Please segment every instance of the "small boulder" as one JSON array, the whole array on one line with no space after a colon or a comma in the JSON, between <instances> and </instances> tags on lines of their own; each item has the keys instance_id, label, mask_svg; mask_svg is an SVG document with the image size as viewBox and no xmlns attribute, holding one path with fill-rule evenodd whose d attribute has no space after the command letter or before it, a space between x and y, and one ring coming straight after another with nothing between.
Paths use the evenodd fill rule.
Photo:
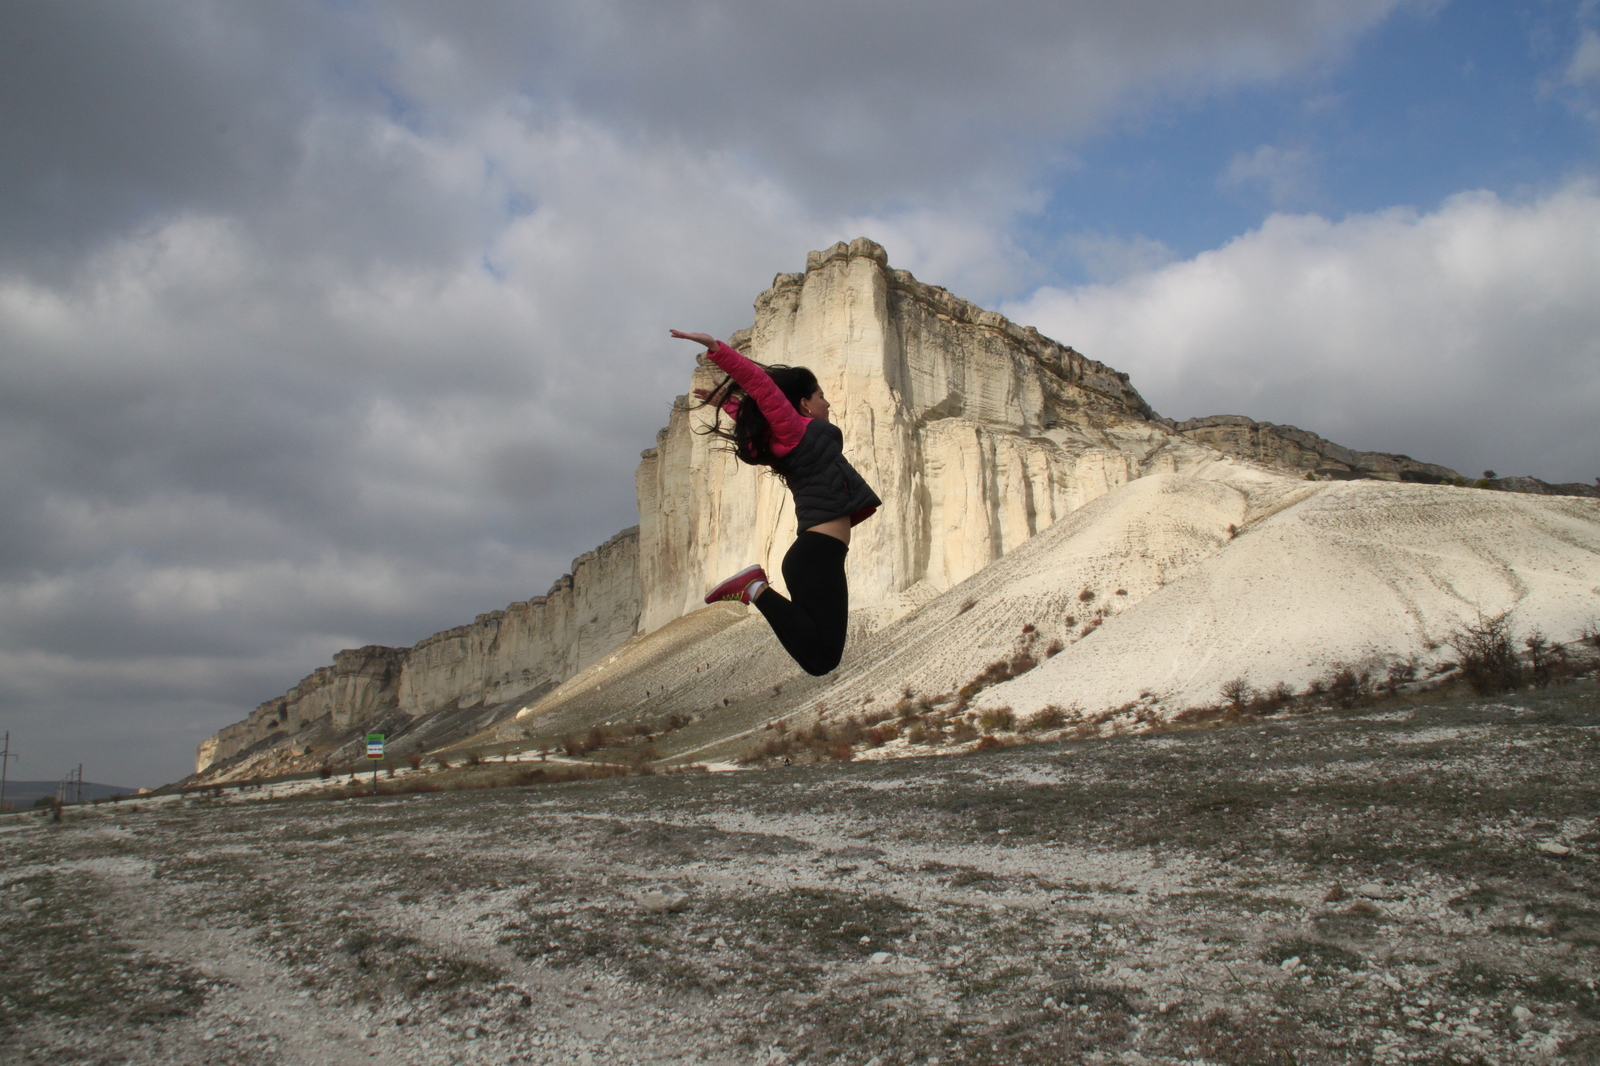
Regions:
<instances>
[{"instance_id":1,"label":"small boulder","mask_svg":"<svg viewBox=\"0 0 1600 1066\"><path fill-rule=\"evenodd\" d=\"M1280 969L1288 973L1292 973L1301 966L1301 960L1299 956L1293 956L1283 960L1279 965Z\"/></svg>"},{"instance_id":2,"label":"small boulder","mask_svg":"<svg viewBox=\"0 0 1600 1066\"><path fill-rule=\"evenodd\" d=\"M870 957L870 963L877 965L882 965L888 963L892 957L889 952L881 951L873 953Z\"/></svg>"},{"instance_id":3,"label":"small boulder","mask_svg":"<svg viewBox=\"0 0 1600 1066\"><path fill-rule=\"evenodd\" d=\"M1401 893L1394 888L1375 882L1369 882L1356 887L1354 891L1356 895L1373 900L1389 900L1399 898Z\"/></svg>"},{"instance_id":4,"label":"small boulder","mask_svg":"<svg viewBox=\"0 0 1600 1066\"><path fill-rule=\"evenodd\" d=\"M1572 855L1572 849L1565 845L1552 841L1545 841L1538 844L1538 850L1542 853L1554 857L1565 857Z\"/></svg>"},{"instance_id":5,"label":"small boulder","mask_svg":"<svg viewBox=\"0 0 1600 1066\"><path fill-rule=\"evenodd\" d=\"M645 887L636 892L634 898L641 910L648 914L678 913L686 909L690 900L688 893L675 885L667 883L657 883Z\"/></svg>"}]
</instances>

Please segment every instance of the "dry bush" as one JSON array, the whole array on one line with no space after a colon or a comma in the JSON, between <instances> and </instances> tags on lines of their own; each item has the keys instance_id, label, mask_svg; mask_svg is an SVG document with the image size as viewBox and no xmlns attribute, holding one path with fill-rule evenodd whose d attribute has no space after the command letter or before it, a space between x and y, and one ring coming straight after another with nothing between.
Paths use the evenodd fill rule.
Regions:
<instances>
[{"instance_id":1,"label":"dry bush","mask_svg":"<svg viewBox=\"0 0 1600 1066\"><path fill-rule=\"evenodd\" d=\"M480 766L483 760L479 752L469 752L465 760L465 765L473 767Z\"/></svg>"},{"instance_id":2,"label":"dry bush","mask_svg":"<svg viewBox=\"0 0 1600 1066\"><path fill-rule=\"evenodd\" d=\"M873 747L880 747L884 744L897 738L900 734L900 727L893 723L881 723L868 730L867 737L867 743Z\"/></svg>"},{"instance_id":3,"label":"dry bush","mask_svg":"<svg viewBox=\"0 0 1600 1066\"><path fill-rule=\"evenodd\" d=\"M1510 691L1519 686L1522 680L1522 670L1510 637L1509 611L1486 619L1480 616L1476 623L1463 626L1449 637L1448 641L1457 653L1462 677L1473 691L1480 695L1491 695Z\"/></svg>"},{"instance_id":4,"label":"dry bush","mask_svg":"<svg viewBox=\"0 0 1600 1066\"><path fill-rule=\"evenodd\" d=\"M420 770L423 764L424 759L422 754L418 753L413 753L407 760L408 765L414 770Z\"/></svg>"},{"instance_id":5,"label":"dry bush","mask_svg":"<svg viewBox=\"0 0 1600 1066\"><path fill-rule=\"evenodd\" d=\"M1218 720L1223 717L1224 712L1222 708L1205 706L1197 706L1183 709L1172 716L1169 721L1175 726L1195 726Z\"/></svg>"},{"instance_id":6,"label":"dry bush","mask_svg":"<svg viewBox=\"0 0 1600 1066\"><path fill-rule=\"evenodd\" d=\"M954 719L950 722L949 735L952 743L959 743L972 739L978 735L977 726L968 718L963 716Z\"/></svg>"},{"instance_id":7,"label":"dry bush","mask_svg":"<svg viewBox=\"0 0 1600 1066\"><path fill-rule=\"evenodd\" d=\"M1252 702L1256 694L1254 689L1242 675L1224 683L1221 687L1221 694L1235 713L1241 712L1246 704Z\"/></svg>"},{"instance_id":8,"label":"dry bush","mask_svg":"<svg viewBox=\"0 0 1600 1066\"><path fill-rule=\"evenodd\" d=\"M1092 602L1095 598L1095 593L1091 590L1087 588L1081 590L1077 597L1080 602L1087 603Z\"/></svg>"},{"instance_id":9,"label":"dry bush","mask_svg":"<svg viewBox=\"0 0 1600 1066\"><path fill-rule=\"evenodd\" d=\"M975 605L976 601L972 598L967 598L961 604L957 612L958 615L963 614L972 609Z\"/></svg>"},{"instance_id":10,"label":"dry bush","mask_svg":"<svg viewBox=\"0 0 1600 1066\"><path fill-rule=\"evenodd\" d=\"M1548 640L1540 630L1536 629L1522 640L1528 662L1529 678L1534 687L1538 689L1547 688L1551 681L1556 654Z\"/></svg>"},{"instance_id":11,"label":"dry bush","mask_svg":"<svg viewBox=\"0 0 1600 1066\"><path fill-rule=\"evenodd\" d=\"M1044 656L1047 660L1062 651L1064 647L1063 642L1059 639L1052 639L1047 646L1044 653Z\"/></svg>"},{"instance_id":12,"label":"dry bush","mask_svg":"<svg viewBox=\"0 0 1600 1066\"><path fill-rule=\"evenodd\" d=\"M1294 688L1285 682L1280 681L1260 697L1262 702L1268 709L1274 711L1281 708L1291 702L1295 696Z\"/></svg>"},{"instance_id":13,"label":"dry bush","mask_svg":"<svg viewBox=\"0 0 1600 1066\"><path fill-rule=\"evenodd\" d=\"M1025 724L1023 728L1027 730L1048 730L1060 728L1065 724L1067 716L1063 709L1054 705L1050 705L1033 715Z\"/></svg>"},{"instance_id":14,"label":"dry bush","mask_svg":"<svg viewBox=\"0 0 1600 1066\"><path fill-rule=\"evenodd\" d=\"M1578 641L1600 652L1600 619L1592 619L1586 622L1580 631Z\"/></svg>"},{"instance_id":15,"label":"dry bush","mask_svg":"<svg viewBox=\"0 0 1600 1066\"><path fill-rule=\"evenodd\" d=\"M1370 672L1365 670L1357 671L1354 666L1347 664L1335 664L1325 684L1327 693L1337 706L1348 709L1370 701L1373 695L1373 687Z\"/></svg>"},{"instance_id":16,"label":"dry bush","mask_svg":"<svg viewBox=\"0 0 1600 1066\"><path fill-rule=\"evenodd\" d=\"M945 734L943 726L937 722L925 720L921 720L912 725L905 735L909 744L922 745L938 744L944 740Z\"/></svg>"},{"instance_id":17,"label":"dry bush","mask_svg":"<svg viewBox=\"0 0 1600 1066\"><path fill-rule=\"evenodd\" d=\"M992 735L985 735L978 740L975 750L985 750L1002 747L1003 745L1002 741Z\"/></svg>"},{"instance_id":18,"label":"dry bush","mask_svg":"<svg viewBox=\"0 0 1600 1066\"><path fill-rule=\"evenodd\" d=\"M1385 695L1392 696L1396 695L1400 687L1416 679L1420 669L1420 661L1413 655L1408 658L1391 664L1387 671L1381 688Z\"/></svg>"},{"instance_id":19,"label":"dry bush","mask_svg":"<svg viewBox=\"0 0 1600 1066\"><path fill-rule=\"evenodd\" d=\"M1016 727L1016 718L1011 708L1007 707L986 709L979 713L978 724L987 732L1003 731L1008 732L1014 731Z\"/></svg>"}]
</instances>

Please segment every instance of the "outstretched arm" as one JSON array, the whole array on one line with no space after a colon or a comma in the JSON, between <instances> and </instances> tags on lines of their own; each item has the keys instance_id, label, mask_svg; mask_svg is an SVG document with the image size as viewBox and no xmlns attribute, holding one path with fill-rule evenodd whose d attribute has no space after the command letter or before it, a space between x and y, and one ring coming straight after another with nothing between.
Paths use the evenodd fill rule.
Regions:
<instances>
[{"instance_id":1,"label":"outstretched arm","mask_svg":"<svg viewBox=\"0 0 1600 1066\"><path fill-rule=\"evenodd\" d=\"M720 342L708 334L683 332L675 329L669 329L670 334L676 338L689 340L703 345L709 350L714 350Z\"/></svg>"},{"instance_id":2,"label":"outstretched arm","mask_svg":"<svg viewBox=\"0 0 1600 1066\"><path fill-rule=\"evenodd\" d=\"M772 430L772 445L774 454L781 456L793 449L803 436L808 419L803 418L765 370L731 347L704 333L689 333L673 329L671 333L674 337L693 341L706 346L709 359L736 381L747 394L754 398Z\"/></svg>"}]
</instances>

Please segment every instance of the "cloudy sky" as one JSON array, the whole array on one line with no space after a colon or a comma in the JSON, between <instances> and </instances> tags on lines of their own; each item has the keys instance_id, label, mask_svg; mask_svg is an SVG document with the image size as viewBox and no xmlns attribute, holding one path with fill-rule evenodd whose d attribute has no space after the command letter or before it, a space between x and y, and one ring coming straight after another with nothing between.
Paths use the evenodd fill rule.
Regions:
<instances>
[{"instance_id":1,"label":"cloudy sky","mask_svg":"<svg viewBox=\"0 0 1600 1066\"><path fill-rule=\"evenodd\" d=\"M1121 368L1164 415L1239 414L1302 426L1356 448L1398 451L1461 469L1587 481L1600 474L1600 10L1592 0L1012 0L830 0L756 5L745 0L132 0L106 5L20 0L0 6L0 721L19 753L11 777L53 779L81 761L92 781L153 786L188 772L196 743L352 645L405 643L547 588L573 556L635 521L631 471L685 380L691 355L666 327L733 332L774 272L801 268L806 250L865 233L902 266Z\"/></svg>"}]
</instances>

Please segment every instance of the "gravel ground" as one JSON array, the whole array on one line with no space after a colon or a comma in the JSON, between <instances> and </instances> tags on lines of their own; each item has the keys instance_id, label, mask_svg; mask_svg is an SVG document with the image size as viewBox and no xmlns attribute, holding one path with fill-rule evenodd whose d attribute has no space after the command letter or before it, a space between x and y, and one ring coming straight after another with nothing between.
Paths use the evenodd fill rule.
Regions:
<instances>
[{"instance_id":1,"label":"gravel ground","mask_svg":"<svg viewBox=\"0 0 1600 1066\"><path fill-rule=\"evenodd\" d=\"M1413 702L1182 732L1002 749L964 756L354 799L191 800L69 809L59 823L31 814L0 820L0 1063L1035 1063L1321 1063L1598 1061L1600 697L1592 683L1494 701Z\"/></svg>"}]
</instances>

